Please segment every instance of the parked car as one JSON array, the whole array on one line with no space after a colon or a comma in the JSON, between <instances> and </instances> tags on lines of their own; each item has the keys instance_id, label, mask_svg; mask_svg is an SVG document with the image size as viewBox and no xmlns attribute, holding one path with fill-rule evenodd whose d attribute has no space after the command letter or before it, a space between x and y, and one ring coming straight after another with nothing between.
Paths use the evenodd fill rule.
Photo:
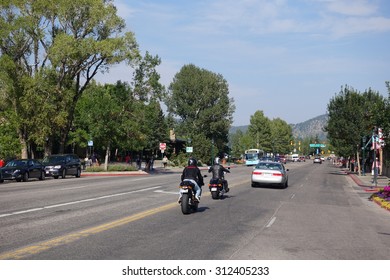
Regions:
<instances>
[{"instance_id":1,"label":"parked car","mask_svg":"<svg viewBox=\"0 0 390 280\"><path fill-rule=\"evenodd\" d=\"M65 178L67 174L68 175L73 175L77 177L81 177L81 162L78 156L74 154L57 154L49 156L44 158L43 163L45 167L45 172L46 176L51 176L57 179L61 176L61 178Z\"/></svg>"},{"instance_id":2,"label":"parked car","mask_svg":"<svg viewBox=\"0 0 390 280\"><path fill-rule=\"evenodd\" d=\"M12 160L8 162L5 166L0 169L1 173L0 179L0 183L2 183L6 180L15 180L19 182L23 180L25 182L29 180L29 178L37 178L40 180L45 180L45 173L43 164L39 161L34 159L20 159L18 160Z\"/></svg>"},{"instance_id":3,"label":"parked car","mask_svg":"<svg viewBox=\"0 0 390 280\"><path fill-rule=\"evenodd\" d=\"M313 161L313 163L318 163L322 164L322 162L321 157L317 156L316 156Z\"/></svg>"},{"instance_id":4,"label":"parked car","mask_svg":"<svg viewBox=\"0 0 390 280\"><path fill-rule=\"evenodd\" d=\"M264 161L258 163L254 168L251 177L251 183L253 188L259 185L278 185L284 188L288 188L288 177L287 173L288 169L286 169L282 163L276 162L272 162Z\"/></svg>"}]
</instances>

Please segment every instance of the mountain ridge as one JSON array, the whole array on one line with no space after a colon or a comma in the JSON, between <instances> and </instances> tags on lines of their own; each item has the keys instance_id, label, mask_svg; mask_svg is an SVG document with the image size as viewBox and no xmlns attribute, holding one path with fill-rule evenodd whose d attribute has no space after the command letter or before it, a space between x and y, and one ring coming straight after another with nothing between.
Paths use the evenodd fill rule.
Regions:
<instances>
[{"instance_id":1,"label":"mountain ridge","mask_svg":"<svg viewBox=\"0 0 390 280\"><path fill-rule=\"evenodd\" d=\"M299 139L303 139L309 137L314 137L318 136L318 140L327 140L327 133L323 130L327 123L328 118L328 114L323 114L300 123L294 124L289 124L292 129L293 137ZM233 134L240 130L245 133L247 130L249 125L244 126L233 126L229 131L230 134Z\"/></svg>"}]
</instances>

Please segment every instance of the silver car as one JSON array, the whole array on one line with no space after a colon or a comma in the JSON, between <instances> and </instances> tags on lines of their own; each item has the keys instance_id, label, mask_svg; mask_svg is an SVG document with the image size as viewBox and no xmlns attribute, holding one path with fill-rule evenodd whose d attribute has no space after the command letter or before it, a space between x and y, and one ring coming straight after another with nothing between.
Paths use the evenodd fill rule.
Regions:
<instances>
[{"instance_id":1,"label":"silver car","mask_svg":"<svg viewBox=\"0 0 390 280\"><path fill-rule=\"evenodd\" d=\"M282 163L276 162L262 161L257 164L252 171L251 180L252 187L255 187L259 185L277 185L283 188L288 188L288 177L287 173L288 169L286 169Z\"/></svg>"},{"instance_id":2,"label":"silver car","mask_svg":"<svg viewBox=\"0 0 390 280\"><path fill-rule=\"evenodd\" d=\"M322 164L322 159L319 157L315 157L313 161L313 163L317 163Z\"/></svg>"}]
</instances>

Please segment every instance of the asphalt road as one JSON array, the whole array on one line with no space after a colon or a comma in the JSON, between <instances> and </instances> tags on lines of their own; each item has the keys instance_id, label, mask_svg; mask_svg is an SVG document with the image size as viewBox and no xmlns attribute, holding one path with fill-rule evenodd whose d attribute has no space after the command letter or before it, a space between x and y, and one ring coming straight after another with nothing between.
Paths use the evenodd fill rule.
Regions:
<instances>
[{"instance_id":1,"label":"asphalt road","mask_svg":"<svg viewBox=\"0 0 390 280\"><path fill-rule=\"evenodd\" d=\"M18 183L7 182L0 185L0 259L83 260L93 259L112 260L186 260L193 259L212 260L216 259L229 260L258 259L268 260L311 259L315 260L368 259L390 259L390 213L367 201L368 194L359 189L347 175L341 174L337 168L329 164L314 164L310 161L305 163L288 163L289 173L289 187L285 189L266 187L253 189L250 185L251 167L234 167L227 176L231 190L224 200L212 200L205 186L198 213L187 215L182 214L177 201L180 174L171 170L158 174L143 176L97 177L36 180Z\"/></svg>"}]
</instances>

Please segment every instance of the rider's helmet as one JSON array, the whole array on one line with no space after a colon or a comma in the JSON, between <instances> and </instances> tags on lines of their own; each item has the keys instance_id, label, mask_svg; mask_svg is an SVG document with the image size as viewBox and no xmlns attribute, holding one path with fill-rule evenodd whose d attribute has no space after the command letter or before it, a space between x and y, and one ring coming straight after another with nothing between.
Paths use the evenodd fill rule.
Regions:
<instances>
[{"instance_id":1,"label":"rider's helmet","mask_svg":"<svg viewBox=\"0 0 390 280\"><path fill-rule=\"evenodd\" d=\"M191 157L188 161L188 166L197 166L197 160L195 158Z\"/></svg>"},{"instance_id":2,"label":"rider's helmet","mask_svg":"<svg viewBox=\"0 0 390 280\"><path fill-rule=\"evenodd\" d=\"M219 164L220 158L218 157L217 156L214 160L214 164Z\"/></svg>"}]
</instances>

